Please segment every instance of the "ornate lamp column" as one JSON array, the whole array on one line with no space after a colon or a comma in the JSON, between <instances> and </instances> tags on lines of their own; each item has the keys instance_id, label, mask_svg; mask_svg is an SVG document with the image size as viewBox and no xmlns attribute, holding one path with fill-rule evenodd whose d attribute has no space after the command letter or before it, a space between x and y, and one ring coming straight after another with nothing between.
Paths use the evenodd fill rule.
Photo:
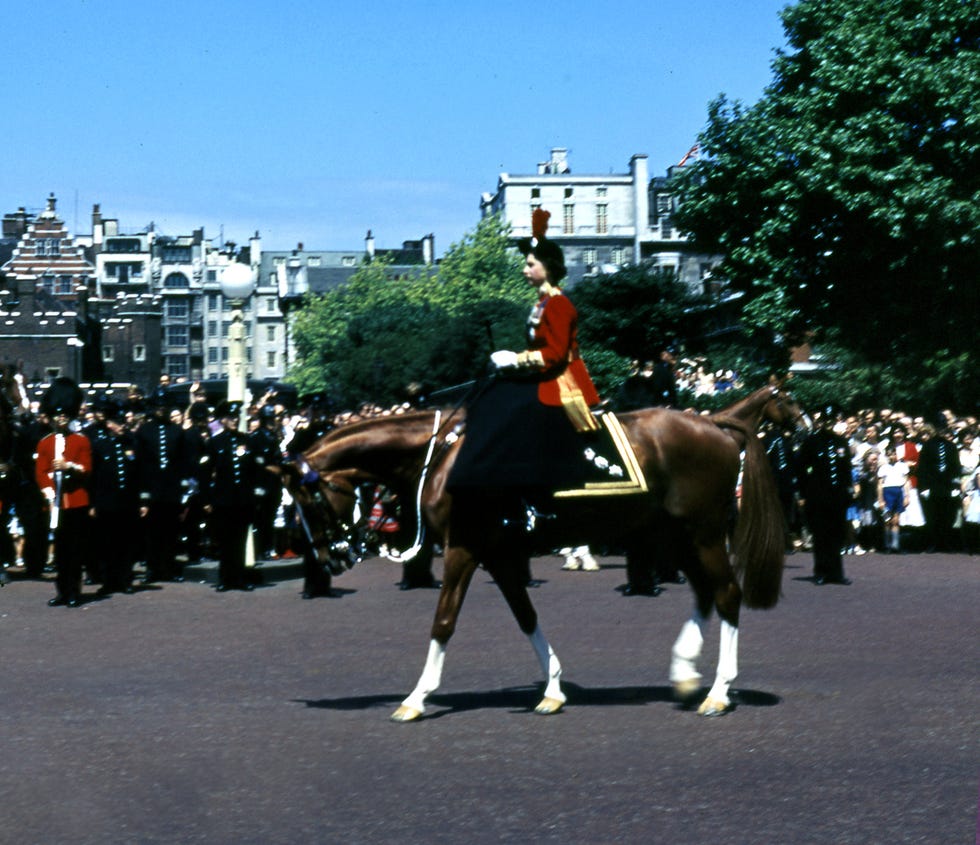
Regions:
<instances>
[{"instance_id":1,"label":"ornate lamp column","mask_svg":"<svg viewBox=\"0 0 980 845\"><path fill-rule=\"evenodd\" d=\"M228 384L227 397L230 401L243 401L241 425L245 426L247 419L247 408L244 402L246 395L246 345L243 306L255 290L255 278L251 268L244 264L235 262L223 269L220 282L223 295L229 300L231 309L231 324L229 328Z\"/></svg>"}]
</instances>

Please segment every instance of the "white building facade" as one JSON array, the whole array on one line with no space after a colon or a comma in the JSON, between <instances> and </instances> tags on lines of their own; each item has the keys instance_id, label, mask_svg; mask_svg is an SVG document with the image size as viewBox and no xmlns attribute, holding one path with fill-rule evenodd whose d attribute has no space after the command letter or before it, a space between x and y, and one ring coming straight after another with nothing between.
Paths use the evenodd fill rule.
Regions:
<instances>
[{"instance_id":1,"label":"white building facade","mask_svg":"<svg viewBox=\"0 0 980 845\"><path fill-rule=\"evenodd\" d=\"M485 193L481 199L481 215L498 214L510 227L515 241L531 236L531 215L536 208L543 208L551 213L548 237L563 247L570 282L648 259L675 271L692 288L703 289L719 257L697 255L688 250L686 240L671 223L676 199L668 189L669 179L682 163L669 169L667 177L649 178L647 155L632 155L627 172L617 174L581 175L572 173L566 148L552 148L549 160L538 164L534 174L500 173L495 193Z\"/></svg>"}]
</instances>

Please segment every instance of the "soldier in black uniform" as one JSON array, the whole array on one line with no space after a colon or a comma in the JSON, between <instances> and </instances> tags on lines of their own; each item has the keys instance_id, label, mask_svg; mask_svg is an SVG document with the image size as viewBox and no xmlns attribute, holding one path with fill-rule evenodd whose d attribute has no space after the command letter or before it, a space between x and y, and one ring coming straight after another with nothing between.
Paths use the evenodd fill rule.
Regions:
<instances>
[{"instance_id":1,"label":"soldier in black uniform","mask_svg":"<svg viewBox=\"0 0 980 845\"><path fill-rule=\"evenodd\" d=\"M138 473L135 436L125 428L126 407L122 402L103 404L102 411L106 436L100 436L92 441L91 515L94 519L93 546L94 558L103 575L103 583L97 594L102 596L117 592L132 594L133 566L141 532L138 489Z\"/></svg>"},{"instance_id":2,"label":"soldier in black uniform","mask_svg":"<svg viewBox=\"0 0 980 845\"><path fill-rule=\"evenodd\" d=\"M962 468L956 445L952 439L945 415L939 413L934 421L936 434L922 445L916 467L917 487L925 519L926 551L952 552L960 550L954 526L960 505L960 480Z\"/></svg>"},{"instance_id":3,"label":"soldier in black uniform","mask_svg":"<svg viewBox=\"0 0 980 845\"><path fill-rule=\"evenodd\" d=\"M657 517L657 524L644 534L644 539L627 544L626 557L627 584L621 589L624 596L658 596L662 591L661 584L665 582L684 584L686 579L680 570L685 547L685 539L679 526L666 516ZM676 362L674 346L660 346L656 363L647 361L641 370L628 380L621 395L621 411L647 407L660 407L675 408L677 404L676 379L674 369Z\"/></svg>"},{"instance_id":4,"label":"soldier in black uniform","mask_svg":"<svg viewBox=\"0 0 980 845\"><path fill-rule=\"evenodd\" d=\"M250 445L258 467L254 518L256 546L256 556L266 560L276 558L274 526L276 514L282 499L282 485L280 471L283 459L282 450L278 428L278 415L274 406L265 404L258 410L259 428L249 436Z\"/></svg>"},{"instance_id":5,"label":"soldier in black uniform","mask_svg":"<svg viewBox=\"0 0 980 845\"><path fill-rule=\"evenodd\" d=\"M184 548L189 565L198 563L204 554L207 539L207 532L205 528L206 518L203 507L201 488L207 477L207 444L211 435L209 424L210 420L210 411L205 401L195 401L190 406L187 413L190 425L185 431L185 438L187 442L187 457L189 464L189 485L185 500L183 523Z\"/></svg>"},{"instance_id":6,"label":"soldier in black uniform","mask_svg":"<svg viewBox=\"0 0 980 845\"><path fill-rule=\"evenodd\" d=\"M286 517L287 528L293 535L290 545L293 550L302 550L304 561L304 582L302 596L305 600L320 597L328 597L332 595L332 582L331 575L324 566L319 563L315 550L311 548L301 524L302 515L297 512L297 506L292 505L292 518ZM295 460L333 428L329 415L330 407L329 399L325 394L319 393L306 398L309 419L307 425L298 429L286 448L289 458Z\"/></svg>"},{"instance_id":7,"label":"soldier in black uniform","mask_svg":"<svg viewBox=\"0 0 980 845\"><path fill-rule=\"evenodd\" d=\"M255 454L251 447L248 436L238 430L243 402L223 400L215 411L223 429L208 441L208 480L202 491L205 509L210 515L210 525L213 537L218 546L219 562L219 577L217 591L222 592L233 589L252 590L253 586L246 578L246 548L254 502L257 472Z\"/></svg>"},{"instance_id":8,"label":"soldier in black uniform","mask_svg":"<svg viewBox=\"0 0 980 845\"><path fill-rule=\"evenodd\" d=\"M844 576L842 553L847 531L847 512L852 496L851 460L847 440L832 429L837 418L836 409L828 405L819 417L817 429L806 438L799 451L797 475L799 482L803 512L812 535L814 566L814 583L821 585L828 583L848 585L852 582Z\"/></svg>"},{"instance_id":9,"label":"soldier in black uniform","mask_svg":"<svg viewBox=\"0 0 980 845\"><path fill-rule=\"evenodd\" d=\"M137 433L137 457L139 464L140 513L145 522L146 558L145 584L157 581L182 581L181 567L176 558L184 498L189 488L190 467L187 438L183 429L170 420L170 404L163 390L158 388L150 399L152 414L140 427Z\"/></svg>"}]
</instances>

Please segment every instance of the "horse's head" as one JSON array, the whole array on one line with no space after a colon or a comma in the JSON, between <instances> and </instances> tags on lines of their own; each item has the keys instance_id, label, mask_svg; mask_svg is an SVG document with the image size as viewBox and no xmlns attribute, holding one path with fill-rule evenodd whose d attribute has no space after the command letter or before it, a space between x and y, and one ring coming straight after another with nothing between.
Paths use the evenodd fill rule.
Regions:
<instances>
[{"instance_id":1,"label":"horse's head","mask_svg":"<svg viewBox=\"0 0 980 845\"><path fill-rule=\"evenodd\" d=\"M799 428L806 430L812 429L812 423L790 392L785 387L785 379L771 378L769 386L772 395L762 410L765 418L780 427L792 429Z\"/></svg>"},{"instance_id":2,"label":"horse's head","mask_svg":"<svg viewBox=\"0 0 980 845\"><path fill-rule=\"evenodd\" d=\"M26 413L30 407L24 378L19 367L11 364L0 365L0 414L7 416L17 413Z\"/></svg>"},{"instance_id":3,"label":"horse's head","mask_svg":"<svg viewBox=\"0 0 980 845\"><path fill-rule=\"evenodd\" d=\"M312 468L302 457L297 462L287 463L283 468L282 476L283 484L294 500L304 535L319 563L327 567L333 575L342 574L361 561L364 551L364 545L354 518L358 483L362 480L359 472L341 470L322 473Z\"/></svg>"}]
</instances>

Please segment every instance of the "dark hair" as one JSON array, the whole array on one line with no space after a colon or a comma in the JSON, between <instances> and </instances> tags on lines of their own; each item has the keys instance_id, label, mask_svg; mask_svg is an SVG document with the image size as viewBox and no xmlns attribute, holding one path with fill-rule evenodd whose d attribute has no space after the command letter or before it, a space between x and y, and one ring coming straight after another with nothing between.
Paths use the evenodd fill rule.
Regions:
<instances>
[{"instance_id":1,"label":"dark hair","mask_svg":"<svg viewBox=\"0 0 980 845\"><path fill-rule=\"evenodd\" d=\"M537 207L532 213L532 237L518 242L518 249L526 257L531 253L546 269L550 282L557 285L567 274L567 270L562 249L559 245L547 239L546 234L551 213Z\"/></svg>"}]
</instances>

